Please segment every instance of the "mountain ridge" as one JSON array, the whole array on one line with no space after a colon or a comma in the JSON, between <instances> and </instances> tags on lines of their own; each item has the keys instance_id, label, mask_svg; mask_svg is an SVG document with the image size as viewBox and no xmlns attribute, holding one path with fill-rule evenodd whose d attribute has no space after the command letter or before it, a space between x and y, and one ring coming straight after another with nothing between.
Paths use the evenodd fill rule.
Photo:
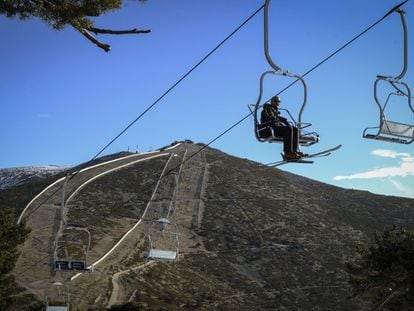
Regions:
<instances>
[{"instance_id":1,"label":"mountain ridge","mask_svg":"<svg viewBox=\"0 0 414 311\"><path fill-rule=\"evenodd\" d=\"M39 179L51 176L61 172L71 167L68 166L45 165L46 166L30 166L22 167L4 168L0 169L0 190L2 190L19 185L25 183L34 179Z\"/></svg>"},{"instance_id":2,"label":"mountain ridge","mask_svg":"<svg viewBox=\"0 0 414 311\"><path fill-rule=\"evenodd\" d=\"M187 143L164 150L156 157L138 155L122 168L111 171L103 165L84 174L79 174L67 190L68 196L72 196L65 209L68 222L78 224L90 230L92 239L88 260L91 264L98 261L128 230L132 230L119 247L98 264L92 273L81 275L70 282L74 306L105 306L132 301L144 309L203 309L220 308L224 310L280 309L327 310L369 310L369 303L357 298L348 299L351 289L347 282L345 263L355 255L355 248L360 243L366 244L371 241L373 232L395 224L411 229L414 215L414 200L396 197L388 197L360 191L340 188L232 156L209 147ZM27 222L34 232L24 246L15 271L20 282L41 293L46 285L40 279L68 278L61 272L51 272L50 259L40 260L50 253L50 242L54 229L43 229L56 222L61 195L57 195L33 213L29 208ZM180 228L180 256L178 261L168 263L148 261L148 221L166 216ZM161 240L161 245L167 246L167 240Z\"/></svg>"}]
</instances>

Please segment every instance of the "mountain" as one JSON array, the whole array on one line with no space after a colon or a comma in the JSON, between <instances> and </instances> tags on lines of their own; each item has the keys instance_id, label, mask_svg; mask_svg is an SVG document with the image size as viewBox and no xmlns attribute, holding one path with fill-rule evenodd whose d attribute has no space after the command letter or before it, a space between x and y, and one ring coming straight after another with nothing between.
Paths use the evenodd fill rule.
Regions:
<instances>
[{"instance_id":1,"label":"mountain","mask_svg":"<svg viewBox=\"0 0 414 311\"><path fill-rule=\"evenodd\" d=\"M0 169L0 191L17 185L20 185L31 180L36 179L47 177L58 173L67 169L69 167L48 165L49 166L34 166L24 167L6 168Z\"/></svg>"},{"instance_id":2,"label":"mountain","mask_svg":"<svg viewBox=\"0 0 414 311\"><path fill-rule=\"evenodd\" d=\"M130 302L144 310L368 310L372 307L368 301L352 296L344 263L355 257L357 245L371 243L373 234L395 224L413 230L414 199L376 195L369 192L343 189L232 156L204 145L187 142L178 144L150 153L129 155L93 166L86 166L66 182L64 220L60 208L64 178L58 180L29 205L25 205L30 199L22 193L13 195L15 209L23 211L22 218L33 231L22 248L20 257L14 271L19 284L40 300L46 295L59 301L51 282L60 281L69 290L72 310L97 309ZM93 272L78 274L52 270L54 250L58 259L87 260L87 264L93 265ZM178 249L178 261L158 261L149 259L149 249L167 251L171 256ZM154 221L162 218L169 220L162 224ZM21 304L28 303L22 295Z\"/></svg>"}]
</instances>

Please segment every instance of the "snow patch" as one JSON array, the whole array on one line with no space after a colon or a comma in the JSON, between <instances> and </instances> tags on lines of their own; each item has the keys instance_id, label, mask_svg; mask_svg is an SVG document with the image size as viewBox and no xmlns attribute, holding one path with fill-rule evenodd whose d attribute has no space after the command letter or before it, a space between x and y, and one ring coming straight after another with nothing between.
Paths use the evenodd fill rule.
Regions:
<instances>
[{"instance_id":1,"label":"snow patch","mask_svg":"<svg viewBox=\"0 0 414 311\"><path fill-rule=\"evenodd\" d=\"M23 184L28 181L35 178L42 178L50 176L56 174L70 168L66 166L46 165L48 166L34 166L24 167L6 168L0 169L0 190L2 190L15 186Z\"/></svg>"}]
</instances>

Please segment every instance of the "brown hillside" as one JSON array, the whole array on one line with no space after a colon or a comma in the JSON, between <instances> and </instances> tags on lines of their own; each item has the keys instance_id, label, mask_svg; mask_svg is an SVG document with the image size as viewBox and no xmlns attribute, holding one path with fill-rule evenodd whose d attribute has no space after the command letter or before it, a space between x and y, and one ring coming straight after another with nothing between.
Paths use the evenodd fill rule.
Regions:
<instances>
[{"instance_id":1,"label":"brown hillside","mask_svg":"<svg viewBox=\"0 0 414 311\"><path fill-rule=\"evenodd\" d=\"M53 271L51 266L53 243L59 228L59 207L62 193L53 194L59 184L43 195L52 197L39 207L34 204L35 212L28 208L27 223L33 230L23 249L15 273L20 283L41 298L52 280L63 280L69 285L73 310L132 302L138 303L142 309L159 310L199 309L204 310L369 310L369 305L355 298L349 299L350 290L343 264L354 256L356 244L369 242L374 231L397 224L413 230L414 200L376 195L366 192L342 189L228 155L209 147L199 152L201 145L182 144L162 152L163 156L153 158L149 155L141 155L80 173L68 184L65 213L68 222L87 228L92 234L91 248L87 257L89 264L98 261L113 247L126 232L136 225L115 250L96 265L93 273L85 273L70 281L74 274ZM171 262L148 261L148 220L165 217L178 226L180 249L179 260ZM153 228L151 236L161 249L175 249L175 243L168 232L161 233ZM141 158L146 159L107 173L89 182L91 177ZM61 246L70 234L61 229L58 241ZM79 250L74 247L69 252L79 257Z\"/></svg>"}]
</instances>

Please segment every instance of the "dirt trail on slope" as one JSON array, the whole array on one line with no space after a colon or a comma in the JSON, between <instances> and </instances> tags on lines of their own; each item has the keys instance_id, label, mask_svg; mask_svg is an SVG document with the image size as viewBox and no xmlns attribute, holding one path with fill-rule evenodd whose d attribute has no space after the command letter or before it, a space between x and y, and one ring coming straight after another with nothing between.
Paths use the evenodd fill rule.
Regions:
<instances>
[{"instance_id":1,"label":"dirt trail on slope","mask_svg":"<svg viewBox=\"0 0 414 311\"><path fill-rule=\"evenodd\" d=\"M188 160L184 157L184 163L175 176L177 181L174 188L167 191L171 196L169 202L165 196L165 192L160 191L157 196L165 198L164 205L172 206L172 210L170 213L170 220L179 227L179 237L180 253L192 253L196 248L198 252L202 247L201 239L194 232L201 224L204 206L203 199L208 172L204 153L201 153ZM156 265L158 261L150 261L135 266L129 267L113 274L111 279L112 285L112 290L106 306L109 307L115 304L127 303L134 295L134 291L128 287L128 283L121 279L129 274L144 269L150 269L151 265ZM152 218L156 218L166 216L161 213L166 211L166 207L162 208L155 203L152 210L148 212ZM165 242L160 244L165 248L176 247L171 243ZM186 155L191 154L195 150L189 150ZM160 185L160 189L167 190ZM180 156L184 156L181 151ZM145 233L141 231L142 235Z\"/></svg>"},{"instance_id":2,"label":"dirt trail on slope","mask_svg":"<svg viewBox=\"0 0 414 311\"><path fill-rule=\"evenodd\" d=\"M39 299L43 300L44 294L44 290L51 281L67 279L71 274L56 273L52 270L53 264L53 248L54 238L59 228L60 218L60 211L63 181L58 183L40 195L26 210L23 219L31 230L31 233L21 249L21 254L13 271L18 281L25 287L38 294ZM82 184L93 177L106 171L135 161L140 158L144 159L153 155L149 154L137 154L99 165L96 167L77 174L67 183L66 190L66 198L72 193ZM127 226L130 221L126 219L118 224L120 228Z\"/></svg>"},{"instance_id":3,"label":"dirt trail on slope","mask_svg":"<svg viewBox=\"0 0 414 311\"><path fill-rule=\"evenodd\" d=\"M59 226L60 216L61 194L60 188L63 183L58 183L44 193L30 205L25 214L26 221L32 232L22 248L22 253L14 271L19 282L32 291L38 294L39 299L43 299L45 288L53 281L66 281L69 286L72 304L78 307L85 307L89 305L106 305L126 302L134 296L133 290L126 287L123 279L129 272L140 271L151 268L156 262L147 262L145 258L147 251L147 226L143 223L138 225L108 257L96 267L92 273L84 273L72 281L68 281L76 274L68 272L56 272L52 270L53 260L53 241ZM204 195L208 174L208 169L204 152L193 155L198 150L198 146L190 145L187 151L186 146L182 145L168 151L177 153L169 165L168 169L175 167L174 173L162 180L155 196L150 203L147 220L168 215L172 223L177 224L179 231L180 253L185 254L204 249L202 241L196 232L202 222L204 207ZM139 157L146 158L153 155L138 155L134 157L100 166L78 174L68 182L66 190L66 199L72 194L83 184L101 173L137 160ZM113 238L108 235L98 244L113 245L120 239L114 236L120 236L136 223L137 219L125 217L114 220L113 225L107 228ZM90 263L98 259L98 253L103 253L95 245L88 257L93 257ZM75 197L84 193L84 188ZM123 168L128 172L131 168ZM90 184L96 184L94 179Z\"/></svg>"}]
</instances>

